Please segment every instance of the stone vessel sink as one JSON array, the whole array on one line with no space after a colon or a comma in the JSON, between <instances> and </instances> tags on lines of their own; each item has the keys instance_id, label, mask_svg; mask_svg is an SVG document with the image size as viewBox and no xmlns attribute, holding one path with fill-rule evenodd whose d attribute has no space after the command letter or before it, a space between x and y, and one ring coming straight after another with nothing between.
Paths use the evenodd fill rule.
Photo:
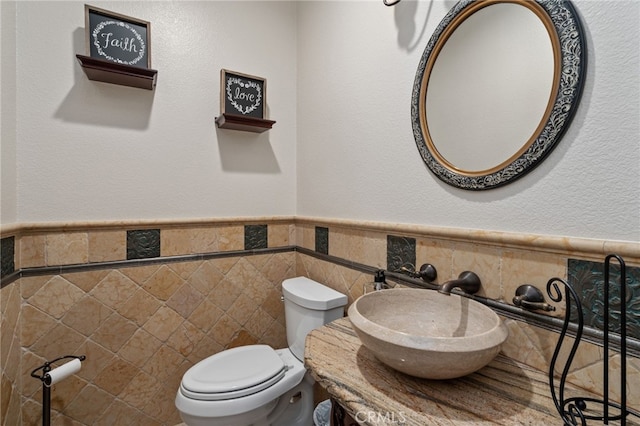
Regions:
<instances>
[{"instance_id":1,"label":"stone vessel sink","mask_svg":"<svg viewBox=\"0 0 640 426\"><path fill-rule=\"evenodd\" d=\"M464 376L474 372L491 362L499 352L502 344L508 336L508 330L496 313L486 306L474 300L453 294L447 295L433 290L400 288L384 290L366 294L357 299L349 308L348 315L353 327L363 344L383 363L408 375L430 379L449 379Z\"/></svg>"}]
</instances>

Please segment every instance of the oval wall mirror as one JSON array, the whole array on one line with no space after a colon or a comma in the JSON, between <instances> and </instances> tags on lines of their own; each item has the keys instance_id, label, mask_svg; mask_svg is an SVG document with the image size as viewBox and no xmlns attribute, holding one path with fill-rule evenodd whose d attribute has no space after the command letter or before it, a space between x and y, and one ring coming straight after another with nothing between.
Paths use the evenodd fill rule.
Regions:
<instances>
[{"instance_id":1,"label":"oval wall mirror","mask_svg":"<svg viewBox=\"0 0 640 426\"><path fill-rule=\"evenodd\" d=\"M577 107L582 90L586 65L586 52L583 32L577 13L569 1L561 0L461 0L448 13L436 29L421 57L413 88L411 112L414 137L419 151L425 163L438 178L451 185L468 190L491 189L508 183L526 174L542 161L557 144L568 127Z\"/></svg>"}]
</instances>

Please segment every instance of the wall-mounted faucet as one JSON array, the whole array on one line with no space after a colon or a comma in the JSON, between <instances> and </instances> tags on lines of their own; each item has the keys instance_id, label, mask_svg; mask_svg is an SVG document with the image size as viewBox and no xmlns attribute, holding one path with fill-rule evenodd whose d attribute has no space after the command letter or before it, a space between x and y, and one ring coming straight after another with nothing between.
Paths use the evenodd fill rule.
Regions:
<instances>
[{"instance_id":1,"label":"wall-mounted faucet","mask_svg":"<svg viewBox=\"0 0 640 426\"><path fill-rule=\"evenodd\" d=\"M537 288L532 285L526 284L517 287L516 294L513 299L513 305L530 310L556 311L555 307L546 303L542 292Z\"/></svg>"},{"instance_id":2,"label":"wall-mounted faucet","mask_svg":"<svg viewBox=\"0 0 640 426\"><path fill-rule=\"evenodd\" d=\"M458 277L458 279L451 280L446 282L439 286L438 291L443 294L449 295L454 288L459 288L463 291L468 294L474 294L478 292L481 286L481 282L479 277L474 272L470 271L463 271Z\"/></svg>"},{"instance_id":3,"label":"wall-mounted faucet","mask_svg":"<svg viewBox=\"0 0 640 426\"><path fill-rule=\"evenodd\" d=\"M416 271L413 267L409 268L403 265L399 271L413 278L420 278L427 282L432 282L436 280L437 276L437 271L435 267L431 264L426 263L421 266L419 271Z\"/></svg>"}]
</instances>

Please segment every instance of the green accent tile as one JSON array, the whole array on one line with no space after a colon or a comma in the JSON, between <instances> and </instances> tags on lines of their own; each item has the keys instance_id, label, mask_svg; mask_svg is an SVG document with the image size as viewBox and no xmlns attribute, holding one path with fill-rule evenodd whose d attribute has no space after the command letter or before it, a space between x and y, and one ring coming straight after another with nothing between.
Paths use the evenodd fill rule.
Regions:
<instances>
[{"instance_id":1,"label":"green accent tile","mask_svg":"<svg viewBox=\"0 0 640 426\"><path fill-rule=\"evenodd\" d=\"M315 227L315 251L322 254L329 254L329 232L328 228L324 227Z\"/></svg>"},{"instance_id":2,"label":"green accent tile","mask_svg":"<svg viewBox=\"0 0 640 426\"><path fill-rule=\"evenodd\" d=\"M259 249L263 249L268 247L268 225L246 225L244 229L244 249L247 250Z\"/></svg>"},{"instance_id":3,"label":"green accent tile","mask_svg":"<svg viewBox=\"0 0 640 426\"><path fill-rule=\"evenodd\" d=\"M397 272L404 266L415 268L416 260L416 242L415 238L404 237L389 235L387 237L387 269L392 272Z\"/></svg>"},{"instance_id":4,"label":"green accent tile","mask_svg":"<svg viewBox=\"0 0 640 426\"><path fill-rule=\"evenodd\" d=\"M149 229L147 230L133 230L127 231L127 260L160 257L161 252L160 247L160 229Z\"/></svg>"}]
</instances>

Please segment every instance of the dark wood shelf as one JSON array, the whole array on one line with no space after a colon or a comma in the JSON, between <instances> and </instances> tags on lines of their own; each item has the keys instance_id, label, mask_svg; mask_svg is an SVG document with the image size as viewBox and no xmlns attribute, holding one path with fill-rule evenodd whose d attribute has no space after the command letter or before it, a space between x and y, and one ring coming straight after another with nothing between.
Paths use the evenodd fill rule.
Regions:
<instances>
[{"instance_id":1,"label":"dark wood shelf","mask_svg":"<svg viewBox=\"0 0 640 426\"><path fill-rule=\"evenodd\" d=\"M233 114L224 113L215 119L217 126L220 128L260 133L271 129L273 125L276 121Z\"/></svg>"},{"instance_id":2,"label":"dark wood shelf","mask_svg":"<svg viewBox=\"0 0 640 426\"><path fill-rule=\"evenodd\" d=\"M99 81L109 83L145 89L149 90L153 90L156 84L157 76L158 71L150 69L131 66L77 54L76 57L89 80Z\"/></svg>"}]
</instances>

